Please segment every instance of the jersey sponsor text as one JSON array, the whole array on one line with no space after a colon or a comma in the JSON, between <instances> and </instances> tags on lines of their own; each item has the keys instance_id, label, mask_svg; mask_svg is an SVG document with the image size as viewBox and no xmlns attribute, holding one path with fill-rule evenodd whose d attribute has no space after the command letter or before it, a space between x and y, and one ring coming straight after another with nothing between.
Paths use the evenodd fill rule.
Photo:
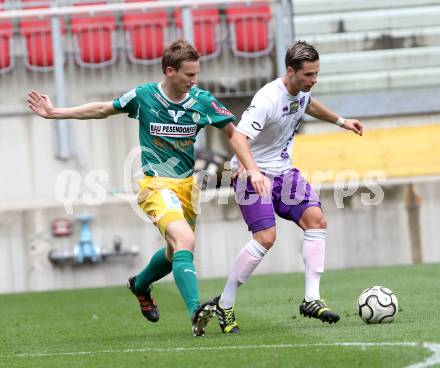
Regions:
<instances>
[{"instance_id":1,"label":"jersey sponsor text","mask_svg":"<svg viewBox=\"0 0 440 368\"><path fill-rule=\"evenodd\" d=\"M136 97L136 93L135 89L133 89L127 92L119 98L119 102L122 108L124 108L132 99Z\"/></svg>"},{"instance_id":2,"label":"jersey sponsor text","mask_svg":"<svg viewBox=\"0 0 440 368\"><path fill-rule=\"evenodd\" d=\"M219 113L223 115L229 116L233 116L233 114L228 110L224 108L219 107L214 100L213 102L212 100L211 104L217 113Z\"/></svg>"},{"instance_id":3,"label":"jersey sponsor text","mask_svg":"<svg viewBox=\"0 0 440 368\"><path fill-rule=\"evenodd\" d=\"M155 93L154 96L163 106L167 108L168 106L169 108L169 104L159 93Z\"/></svg>"},{"instance_id":4,"label":"jersey sponsor text","mask_svg":"<svg viewBox=\"0 0 440 368\"><path fill-rule=\"evenodd\" d=\"M197 129L197 124L188 125L166 124L157 123L151 122L150 125L150 134L155 136L178 137L185 137L192 136L196 135Z\"/></svg>"}]
</instances>

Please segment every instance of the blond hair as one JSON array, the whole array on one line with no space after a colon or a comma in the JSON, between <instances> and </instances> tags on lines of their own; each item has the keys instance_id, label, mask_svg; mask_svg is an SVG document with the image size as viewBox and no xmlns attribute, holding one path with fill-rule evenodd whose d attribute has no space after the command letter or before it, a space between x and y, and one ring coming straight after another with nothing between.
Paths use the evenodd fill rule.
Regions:
<instances>
[{"instance_id":1,"label":"blond hair","mask_svg":"<svg viewBox=\"0 0 440 368\"><path fill-rule=\"evenodd\" d=\"M171 67L178 71L184 61L198 61L200 58L200 56L196 49L193 46L183 39L178 39L166 47L163 52L162 59L162 70L165 75L166 67Z\"/></svg>"}]
</instances>

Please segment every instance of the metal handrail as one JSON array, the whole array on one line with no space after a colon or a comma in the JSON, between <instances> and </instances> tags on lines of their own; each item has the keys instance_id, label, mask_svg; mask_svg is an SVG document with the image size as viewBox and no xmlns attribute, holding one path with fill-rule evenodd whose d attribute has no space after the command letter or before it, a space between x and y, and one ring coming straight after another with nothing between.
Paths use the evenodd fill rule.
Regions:
<instances>
[{"instance_id":1,"label":"metal handrail","mask_svg":"<svg viewBox=\"0 0 440 368\"><path fill-rule=\"evenodd\" d=\"M58 16L95 13L114 11L116 12L121 11L128 11L156 9L178 7L188 7L192 8L197 7L215 5L220 5L243 4L248 5L262 3L272 3L281 1L279 0L198 0L196 3L192 0L173 1L164 1L151 2L121 3L92 5L76 6L53 6L49 8L35 9L7 10L0 13L0 19L24 18L31 17L43 17L47 16L51 17Z\"/></svg>"}]
</instances>

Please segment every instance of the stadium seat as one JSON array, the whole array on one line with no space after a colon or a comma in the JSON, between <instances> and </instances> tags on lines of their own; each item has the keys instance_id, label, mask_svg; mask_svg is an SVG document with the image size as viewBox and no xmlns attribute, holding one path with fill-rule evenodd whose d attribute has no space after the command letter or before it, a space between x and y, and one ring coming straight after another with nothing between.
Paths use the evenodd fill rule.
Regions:
<instances>
[{"instance_id":1,"label":"stadium seat","mask_svg":"<svg viewBox=\"0 0 440 368\"><path fill-rule=\"evenodd\" d=\"M11 49L13 26L12 22L8 21L1 21L0 24L0 74L9 70L13 67L13 59L11 56ZM3 11L3 6L4 0L0 0L0 12Z\"/></svg>"},{"instance_id":2,"label":"stadium seat","mask_svg":"<svg viewBox=\"0 0 440 368\"><path fill-rule=\"evenodd\" d=\"M257 57L269 54L272 50L273 46L273 42L270 31L271 10L269 6L231 6L226 9L227 20L229 25L231 40L231 48L236 55L247 57Z\"/></svg>"},{"instance_id":3,"label":"stadium seat","mask_svg":"<svg viewBox=\"0 0 440 368\"><path fill-rule=\"evenodd\" d=\"M169 25L168 14L165 10L159 10L155 9L154 11L142 12L138 11L134 12L125 12L122 17L126 37L128 57L131 62L142 64L150 64L158 62L161 58L164 48L167 30ZM125 2L138 2L146 0L125 0Z\"/></svg>"},{"instance_id":4,"label":"stadium seat","mask_svg":"<svg viewBox=\"0 0 440 368\"><path fill-rule=\"evenodd\" d=\"M26 66L30 69L40 71L47 71L52 69L54 64L54 58L52 42L52 36L51 21L49 17L45 18L26 18L20 21L20 35L25 39L25 56L24 61ZM37 9L46 8L50 5L34 5L36 1L30 0L22 0L21 5L23 9ZM61 21L61 30L64 34L64 25Z\"/></svg>"},{"instance_id":5,"label":"stadium seat","mask_svg":"<svg viewBox=\"0 0 440 368\"><path fill-rule=\"evenodd\" d=\"M193 9L192 12L194 45L204 59L217 56L221 52L220 31L220 14L218 9L209 8L211 9ZM182 32L183 25L182 20L182 13L180 9L175 11L175 22L180 34Z\"/></svg>"},{"instance_id":6,"label":"stadium seat","mask_svg":"<svg viewBox=\"0 0 440 368\"><path fill-rule=\"evenodd\" d=\"M78 15L72 16L71 22L75 43L75 60L80 66L93 68L106 66L112 64L116 61L116 52L113 46L114 42L114 32L116 28L116 20L112 13L100 13L97 15ZM74 6L86 6L91 5L106 4L106 2L87 2L85 3L75 3Z\"/></svg>"}]
</instances>

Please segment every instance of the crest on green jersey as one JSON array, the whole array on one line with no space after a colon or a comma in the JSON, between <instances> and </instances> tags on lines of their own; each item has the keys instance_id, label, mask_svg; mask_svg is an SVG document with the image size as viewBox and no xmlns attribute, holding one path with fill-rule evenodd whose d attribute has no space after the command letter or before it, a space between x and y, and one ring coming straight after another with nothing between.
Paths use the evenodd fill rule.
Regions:
<instances>
[{"instance_id":1,"label":"crest on green jersey","mask_svg":"<svg viewBox=\"0 0 440 368\"><path fill-rule=\"evenodd\" d=\"M198 112L194 112L192 115L192 118L193 122L197 124L200 120L201 118L199 113Z\"/></svg>"}]
</instances>

